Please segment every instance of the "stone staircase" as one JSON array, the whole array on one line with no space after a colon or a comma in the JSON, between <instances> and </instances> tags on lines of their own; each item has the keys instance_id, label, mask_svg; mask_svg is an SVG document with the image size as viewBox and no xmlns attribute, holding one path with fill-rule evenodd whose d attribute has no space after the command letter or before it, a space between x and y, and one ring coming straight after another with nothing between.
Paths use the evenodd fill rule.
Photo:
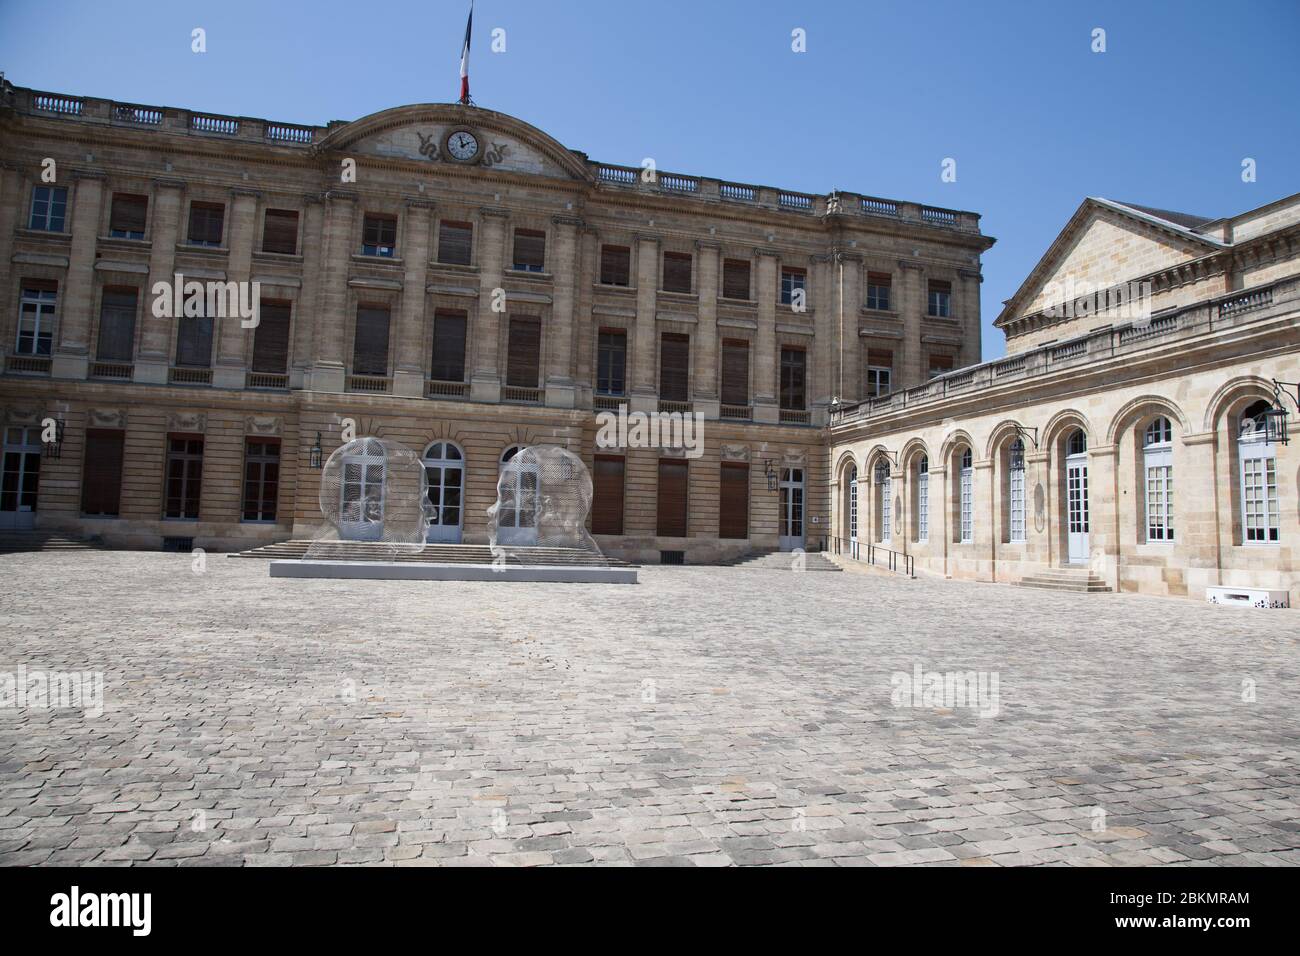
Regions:
<instances>
[{"instance_id":1,"label":"stone staircase","mask_svg":"<svg viewBox=\"0 0 1300 956\"><path fill-rule=\"evenodd\" d=\"M1044 570L1027 576L1017 583L1019 586L1058 591L1068 591L1090 593L1110 592L1112 590L1099 575L1087 568L1060 567Z\"/></svg>"},{"instance_id":2,"label":"stone staircase","mask_svg":"<svg viewBox=\"0 0 1300 956\"><path fill-rule=\"evenodd\" d=\"M0 531L0 554L37 552L104 550L103 546L100 542L60 533L28 531Z\"/></svg>"},{"instance_id":3,"label":"stone staircase","mask_svg":"<svg viewBox=\"0 0 1300 956\"><path fill-rule=\"evenodd\" d=\"M324 560L341 561L384 561L444 564L493 564L494 556L488 545L446 544L430 543L419 553L393 555L386 546L377 542L324 542L315 544L313 557ZM632 567L628 563L612 557L605 558L581 549L533 547L508 548L506 565L561 567L591 566L596 567ZM293 539L227 555L233 558L247 558L296 560L304 558L314 543L308 539Z\"/></svg>"},{"instance_id":4,"label":"stone staircase","mask_svg":"<svg viewBox=\"0 0 1300 956\"><path fill-rule=\"evenodd\" d=\"M762 551L753 553L725 562L724 566L750 569L759 568L785 570L793 570L794 556L791 552L769 551ZM821 552L806 552L803 557L805 571L842 571L842 569Z\"/></svg>"}]
</instances>

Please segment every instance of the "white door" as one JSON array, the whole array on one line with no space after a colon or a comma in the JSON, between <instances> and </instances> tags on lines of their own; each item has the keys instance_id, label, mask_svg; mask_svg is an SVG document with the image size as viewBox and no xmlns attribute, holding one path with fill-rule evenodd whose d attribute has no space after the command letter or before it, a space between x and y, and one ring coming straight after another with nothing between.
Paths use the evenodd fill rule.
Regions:
<instances>
[{"instance_id":1,"label":"white door","mask_svg":"<svg viewBox=\"0 0 1300 956\"><path fill-rule=\"evenodd\" d=\"M858 484L857 471L854 467L849 474L849 501L848 505L849 517L849 553L852 558L857 559L859 555L858 540Z\"/></svg>"},{"instance_id":2,"label":"white door","mask_svg":"<svg viewBox=\"0 0 1300 956\"><path fill-rule=\"evenodd\" d=\"M1069 456L1066 461L1068 557L1070 564L1087 564L1090 556L1089 543L1088 467L1086 454Z\"/></svg>"},{"instance_id":3,"label":"white door","mask_svg":"<svg viewBox=\"0 0 1300 956\"><path fill-rule=\"evenodd\" d=\"M35 527L42 447L40 440L40 429L36 427L10 427L5 429L0 476L0 530L29 530Z\"/></svg>"},{"instance_id":4,"label":"white door","mask_svg":"<svg viewBox=\"0 0 1300 956\"><path fill-rule=\"evenodd\" d=\"M463 523L464 463L463 454L457 446L449 442L436 442L427 448L423 460L427 478L427 493L431 506L431 522L427 535L427 541L441 543L461 543Z\"/></svg>"},{"instance_id":5,"label":"white door","mask_svg":"<svg viewBox=\"0 0 1300 956\"><path fill-rule=\"evenodd\" d=\"M499 484L500 508L498 515L497 544L509 546L532 546L537 544L537 506L539 498L539 468L535 460L515 462L507 472L508 478ZM502 467L513 460L520 449L516 447L508 450L502 455Z\"/></svg>"},{"instance_id":6,"label":"white door","mask_svg":"<svg viewBox=\"0 0 1300 956\"><path fill-rule=\"evenodd\" d=\"M780 509L779 550L790 551L804 548L804 485L803 468L786 468L781 470L780 485Z\"/></svg>"},{"instance_id":7,"label":"white door","mask_svg":"<svg viewBox=\"0 0 1300 956\"><path fill-rule=\"evenodd\" d=\"M377 541L382 539L384 516L384 484L385 460L383 455L356 455L343 459L340 494L340 537L345 540Z\"/></svg>"}]
</instances>

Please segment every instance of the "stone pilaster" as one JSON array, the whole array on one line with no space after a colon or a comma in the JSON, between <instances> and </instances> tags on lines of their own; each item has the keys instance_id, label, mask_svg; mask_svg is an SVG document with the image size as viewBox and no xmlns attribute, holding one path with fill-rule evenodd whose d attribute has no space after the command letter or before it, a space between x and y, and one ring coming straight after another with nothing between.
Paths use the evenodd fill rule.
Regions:
<instances>
[{"instance_id":1,"label":"stone pilaster","mask_svg":"<svg viewBox=\"0 0 1300 956\"><path fill-rule=\"evenodd\" d=\"M636 301L636 318L632 351L632 368L630 398L631 411L657 411L658 396L656 375L657 359L657 292L659 285L659 241L656 237L637 235L636 241L637 296Z\"/></svg>"},{"instance_id":2,"label":"stone pilaster","mask_svg":"<svg viewBox=\"0 0 1300 956\"><path fill-rule=\"evenodd\" d=\"M839 394L842 402L852 402L861 399L863 377L862 352L858 330L860 310L864 300L862 289L862 257L856 253L840 252L837 256L838 266L836 303L839 321L843 330L843 334L838 357L838 368L842 377Z\"/></svg>"},{"instance_id":3,"label":"stone pilaster","mask_svg":"<svg viewBox=\"0 0 1300 956\"><path fill-rule=\"evenodd\" d=\"M1231 515L1231 484L1215 481L1221 466L1217 432L1210 431L1182 436L1181 446L1174 447L1175 494L1173 516L1175 531L1175 548L1186 558L1188 595L1196 595L1202 587L1223 584L1221 545L1222 536L1221 515L1225 510Z\"/></svg>"},{"instance_id":4,"label":"stone pilaster","mask_svg":"<svg viewBox=\"0 0 1300 956\"><path fill-rule=\"evenodd\" d=\"M695 337L694 380L693 397L695 411L709 418L717 418L720 413L718 356L717 307L719 292L719 260L720 244L712 241L697 241L697 258L698 325Z\"/></svg>"},{"instance_id":5,"label":"stone pilaster","mask_svg":"<svg viewBox=\"0 0 1300 956\"><path fill-rule=\"evenodd\" d=\"M104 193L104 174L97 172L74 172L75 185L71 223L71 239L68 271L60 298L57 346L53 349L51 375L55 378L83 379L87 377L90 349L91 316L95 295L94 266Z\"/></svg>"},{"instance_id":6,"label":"stone pilaster","mask_svg":"<svg viewBox=\"0 0 1300 956\"><path fill-rule=\"evenodd\" d=\"M949 482L949 470L943 465L936 467L937 458L931 457L928 482L928 527L927 550L931 557L931 565L946 575L952 573L949 565L952 545L951 517L953 490Z\"/></svg>"},{"instance_id":7,"label":"stone pilaster","mask_svg":"<svg viewBox=\"0 0 1300 956\"><path fill-rule=\"evenodd\" d=\"M23 182L23 176L15 164L0 161L0 263L8 264L12 263L14 235L19 219L19 208L23 205L19 195ZM16 288L0 288L0 355L13 348L16 337L14 324L17 320L18 309L16 297L19 293Z\"/></svg>"},{"instance_id":8,"label":"stone pilaster","mask_svg":"<svg viewBox=\"0 0 1300 956\"><path fill-rule=\"evenodd\" d=\"M345 335L345 312L349 301L348 286L357 202L357 194L342 190L332 190L327 193L322 251L322 278L318 300L315 337L315 353L310 386L314 391L343 392L345 387L347 362Z\"/></svg>"},{"instance_id":9,"label":"stone pilaster","mask_svg":"<svg viewBox=\"0 0 1300 956\"><path fill-rule=\"evenodd\" d=\"M256 332L255 327L244 327L238 315L214 318L214 332L217 342L213 381L215 387L242 388L252 351L252 342ZM251 282L252 254L257 232L256 217L259 194L253 191L238 189L232 191L228 242L229 250L227 280L236 283ZM255 309L261 306L254 302Z\"/></svg>"},{"instance_id":10,"label":"stone pilaster","mask_svg":"<svg viewBox=\"0 0 1300 956\"><path fill-rule=\"evenodd\" d=\"M494 312L494 306L501 307L505 303L498 291L503 289L507 211L499 208L482 208L479 248L479 265L480 289L473 333L473 372L471 378L471 399L482 402L499 402L501 390L501 377L498 365L498 354L502 313Z\"/></svg>"},{"instance_id":11,"label":"stone pilaster","mask_svg":"<svg viewBox=\"0 0 1300 956\"><path fill-rule=\"evenodd\" d=\"M844 400L840 393L838 366L835 361L840 337L840 320L838 282L834 280L838 274L839 266L834 255L812 255L810 264L813 288L817 291L818 305L814 311L814 338L810 390L815 424L824 424L826 411L832 398L838 397ZM856 337L856 313L851 323L852 333Z\"/></svg>"},{"instance_id":12,"label":"stone pilaster","mask_svg":"<svg viewBox=\"0 0 1300 956\"><path fill-rule=\"evenodd\" d=\"M775 328L778 291L777 273L779 253L770 249L756 249L757 269L755 294L757 302L757 325L754 363L754 422L776 422L779 418L776 394L778 377Z\"/></svg>"},{"instance_id":13,"label":"stone pilaster","mask_svg":"<svg viewBox=\"0 0 1300 956\"><path fill-rule=\"evenodd\" d=\"M424 350L426 321L426 289L430 251L433 202L410 197L406 202L403 243L401 249L404 268L403 288L395 333L396 344L393 391L396 395L423 398L426 374Z\"/></svg>"},{"instance_id":14,"label":"stone pilaster","mask_svg":"<svg viewBox=\"0 0 1300 956\"><path fill-rule=\"evenodd\" d=\"M959 290L955 304L960 311L959 316L961 320L963 341L960 365L978 364L982 357L982 330L980 318L980 291L982 276L978 270L958 270Z\"/></svg>"},{"instance_id":15,"label":"stone pilaster","mask_svg":"<svg viewBox=\"0 0 1300 956\"><path fill-rule=\"evenodd\" d=\"M1120 516L1118 501L1117 445L1089 446L1088 453L1088 470L1089 568L1103 578L1106 584L1119 591Z\"/></svg>"},{"instance_id":16,"label":"stone pilaster","mask_svg":"<svg viewBox=\"0 0 1300 956\"><path fill-rule=\"evenodd\" d=\"M171 180L157 180L152 198L150 234L151 244L148 283L144 293L140 346L134 370L134 381L148 383L166 383L172 356L172 344L178 318L154 316L153 306L158 297L154 292L158 283L165 283L165 289L160 295L169 295L173 284L176 249L179 238L185 183Z\"/></svg>"},{"instance_id":17,"label":"stone pilaster","mask_svg":"<svg viewBox=\"0 0 1300 956\"><path fill-rule=\"evenodd\" d=\"M994 581L996 553L996 543L1000 538L997 510L995 506L996 490L996 472L993 459L978 460L973 463L973 500L974 540L973 547L976 564L976 581Z\"/></svg>"},{"instance_id":18,"label":"stone pilaster","mask_svg":"<svg viewBox=\"0 0 1300 956\"><path fill-rule=\"evenodd\" d=\"M584 224L578 217L558 215L552 218L553 250L551 254L552 264L553 286L550 328L546 330L546 344L545 405L555 407L572 408L577 404L573 372L575 312L578 276L578 230Z\"/></svg>"},{"instance_id":19,"label":"stone pilaster","mask_svg":"<svg viewBox=\"0 0 1300 956\"><path fill-rule=\"evenodd\" d=\"M896 362L900 382L893 387L895 391L923 384L928 380L928 368L922 338L924 329L925 297L923 286L923 268L919 262L900 260L901 280L896 308L903 322L904 332L902 355Z\"/></svg>"},{"instance_id":20,"label":"stone pilaster","mask_svg":"<svg viewBox=\"0 0 1300 956\"><path fill-rule=\"evenodd\" d=\"M581 406L590 406L590 399L594 384L593 366L595 326L592 310L597 268L598 233L595 229L585 226L579 230L579 272L577 288L575 347L575 381L582 394Z\"/></svg>"},{"instance_id":21,"label":"stone pilaster","mask_svg":"<svg viewBox=\"0 0 1300 956\"><path fill-rule=\"evenodd\" d=\"M303 262L302 283L292 316L293 342L290 367L291 387L300 388L304 386L313 364L317 324L320 322L318 305L322 283L324 205L319 195L304 196L304 221L302 251Z\"/></svg>"}]
</instances>

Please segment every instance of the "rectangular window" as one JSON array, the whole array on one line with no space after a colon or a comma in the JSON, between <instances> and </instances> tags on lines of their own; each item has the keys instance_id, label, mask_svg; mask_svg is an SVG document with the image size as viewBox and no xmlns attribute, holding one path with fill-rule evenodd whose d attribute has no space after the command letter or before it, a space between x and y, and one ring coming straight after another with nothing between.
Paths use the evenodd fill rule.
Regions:
<instances>
[{"instance_id":1,"label":"rectangular window","mask_svg":"<svg viewBox=\"0 0 1300 956\"><path fill-rule=\"evenodd\" d=\"M1278 543L1280 539L1280 516L1275 457L1271 453L1266 456L1256 449L1242 448L1242 495L1244 538L1247 543L1258 544Z\"/></svg>"},{"instance_id":2,"label":"rectangular window","mask_svg":"<svg viewBox=\"0 0 1300 956\"><path fill-rule=\"evenodd\" d=\"M917 534L919 543L928 541L928 516L929 508L928 481L929 477L928 472L922 472L918 474L917 487L918 511L918 521Z\"/></svg>"},{"instance_id":3,"label":"rectangular window","mask_svg":"<svg viewBox=\"0 0 1300 956\"><path fill-rule=\"evenodd\" d=\"M22 284L18 330L15 350L16 354L47 356L51 354L57 295L56 283L30 279Z\"/></svg>"},{"instance_id":4,"label":"rectangular window","mask_svg":"<svg viewBox=\"0 0 1300 956\"><path fill-rule=\"evenodd\" d=\"M292 255L296 254L297 248L299 213L294 210L267 209L264 218L264 229L262 247L262 252Z\"/></svg>"},{"instance_id":5,"label":"rectangular window","mask_svg":"<svg viewBox=\"0 0 1300 956\"><path fill-rule=\"evenodd\" d=\"M626 287L630 285L631 251L629 247L612 245L601 245L600 274L600 284Z\"/></svg>"},{"instance_id":6,"label":"rectangular window","mask_svg":"<svg viewBox=\"0 0 1300 956\"><path fill-rule=\"evenodd\" d=\"M114 193L111 204L109 232L110 237L144 240L148 203L148 199L145 195L122 194Z\"/></svg>"},{"instance_id":7,"label":"rectangular window","mask_svg":"<svg viewBox=\"0 0 1300 956\"><path fill-rule=\"evenodd\" d=\"M594 460L592 516L592 534L623 535L625 460L622 456L605 456L597 455Z\"/></svg>"},{"instance_id":8,"label":"rectangular window","mask_svg":"<svg viewBox=\"0 0 1300 956\"><path fill-rule=\"evenodd\" d=\"M969 468L962 468L960 472L960 543L973 543L973 470Z\"/></svg>"},{"instance_id":9,"label":"rectangular window","mask_svg":"<svg viewBox=\"0 0 1300 956\"><path fill-rule=\"evenodd\" d=\"M719 492L719 537L725 539L748 539L749 478L749 467L746 463L723 462L721 466Z\"/></svg>"},{"instance_id":10,"label":"rectangular window","mask_svg":"<svg viewBox=\"0 0 1300 956\"><path fill-rule=\"evenodd\" d=\"M806 352L799 348L783 347L781 351L780 368L780 408L787 410L806 410Z\"/></svg>"},{"instance_id":11,"label":"rectangular window","mask_svg":"<svg viewBox=\"0 0 1300 956\"><path fill-rule=\"evenodd\" d=\"M722 297L727 299L750 300L750 273L751 265L748 260L725 259L723 265Z\"/></svg>"},{"instance_id":12,"label":"rectangular window","mask_svg":"<svg viewBox=\"0 0 1300 956\"><path fill-rule=\"evenodd\" d=\"M354 342L352 374L387 377L388 367L390 327L390 311L386 306L358 306Z\"/></svg>"},{"instance_id":13,"label":"rectangular window","mask_svg":"<svg viewBox=\"0 0 1300 956\"><path fill-rule=\"evenodd\" d=\"M888 395L892 388L892 377L893 351L887 350L869 349L867 357L866 382L865 381L866 397L880 397Z\"/></svg>"},{"instance_id":14,"label":"rectangular window","mask_svg":"<svg viewBox=\"0 0 1300 956\"><path fill-rule=\"evenodd\" d=\"M469 266L472 262L473 225L469 222L442 220L439 225L438 262L444 264L462 265Z\"/></svg>"},{"instance_id":15,"label":"rectangular window","mask_svg":"<svg viewBox=\"0 0 1300 956\"><path fill-rule=\"evenodd\" d=\"M124 433L118 430L88 429L86 433L86 440L83 458L82 491L81 511L83 515L101 517L118 517L120 513L120 499L123 459Z\"/></svg>"},{"instance_id":16,"label":"rectangular window","mask_svg":"<svg viewBox=\"0 0 1300 956\"><path fill-rule=\"evenodd\" d=\"M781 267L780 303L787 305L794 305L797 293L802 305L806 306L806 270L794 267Z\"/></svg>"},{"instance_id":17,"label":"rectangular window","mask_svg":"<svg viewBox=\"0 0 1300 956\"><path fill-rule=\"evenodd\" d=\"M66 187L35 186L33 189L28 228L33 230L64 233L66 220L67 194Z\"/></svg>"},{"instance_id":18,"label":"rectangular window","mask_svg":"<svg viewBox=\"0 0 1300 956\"><path fill-rule=\"evenodd\" d=\"M224 204L193 201L190 206L187 239L189 244L208 247L220 247L222 243L224 223Z\"/></svg>"},{"instance_id":19,"label":"rectangular window","mask_svg":"<svg viewBox=\"0 0 1300 956\"><path fill-rule=\"evenodd\" d=\"M538 388L540 365L541 327L540 319L533 317L511 317L509 326L506 385L515 387Z\"/></svg>"},{"instance_id":20,"label":"rectangular window","mask_svg":"<svg viewBox=\"0 0 1300 956\"><path fill-rule=\"evenodd\" d=\"M867 279L867 299L866 304L868 309L887 311L891 310L891 288L892 278L889 273L881 273L869 272Z\"/></svg>"},{"instance_id":21,"label":"rectangular window","mask_svg":"<svg viewBox=\"0 0 1300 956\"><path fill-rule=\"evenodd\" d=\"M621 330L601 330L598 339L597 374L596 390L598 394L610 396L624 396L626 387L626 357L627 339L626 332Z\"/></svg>"},{"instance_id":22,"label":"rectangular window","mask_svg":"<svg viewBox=\"0 0 1300 956\"><path fill-rule=\"evenodd\" d=\"M543 231L529 229L517 228L514 232L513 255L513 269L519 271L536 272L540 273L545 271L545 247L546 237Z\"/></svg>"},{"instance_id":23,"label":"rectangular window","mask_svg":"<svg viewBox=\"0 0 1300 956\"><path fill-rule=\"evenodd\" d=\"M1026 539L1025 512L1025 468L1013 468L1008 470L1009 482L1009 539L1010 543L1025 543Z\"/></svg>"},{"instance_id":24,"label":"rectangular window","mask_svg":"<svg viewBox=\"0 0 1300 956\"><path fill-rule=\"evenodd\" d=\"M204 439L199 436L169 435L166 468L166 480L164 510L164 518L198 520L203 463Z\"/></svg>"},{"instance_id":25,"label":"rectangular window","mask_svg":"<svg viewBox=\"0 0 1300 956\"><path fill-rule=\"evenodd\" d=\"M431 378L436 381L453 382L464 382L467 321L467 313L459 310L437 309L434 316L433 345L431 368Z\"/></svg>"},{"instance_id":26,"label":"rectangular window","mask_svg":"<svg viewBox=\"0 0 1300 956\"><path fill-rule=\"evenodd\" d=\"M277 511L280 453L280 440L256 439L247 439L245 451L243 505L242 520L250 522L275 522Z\"/></svg>"},{"instance_id":27,"label":"rectangular window","mask_svg":"<svg viewBox=\"0 0 1300 956\"><path fill-rule=\"evenodd\" d=\"M953 356L944 354L928 354L928 377L933 378L947 373L952 371L954 367L954 360Z\"/></svg>"},{"instance_id":28,"label":"rectangular window","mask_svg":"<svg viewBox=\"0 0 1300 956\"><path fill-rule=\"evenodd\" d=\"M102 295L96 359L103 362L132 362L134 353L135 329L138 290L125 288L105 288Z\"/></svg>"},{"instance_id":29,"label":"rectangular window","mask_svg":"<svg viewBox=\"0 0 1300 956\"><path fill-rule=\"evenodd\" d=\"M689 253L665 252L663 256L663 290L669 292L690 293L692 288L692 257Z\"/></svg>"},{"instance_id":30,"label":"rectangular window","mask_svg":"<svg viewBox=\"0 0 1300 956\"><path fill-rule=\"evenodd\" d=\"M722 343L721 360L721 391L720 400L722 405L749 406L749 343L744 340L724 339Z\"/></svg>"},{"instance_id":31,"label":"rectangular window","mask_svg":"<svg viewBox=\"0 0 1300 956\"><path fill-rule=\"evenodd\" d=\"M396 243L397 221L395 217L375 215L365 215L363 221L363 232L362 255L394 258L396 251Z\"/></svg>"},{"instance_id":32,"label":"rectangular window","mask_svg":"<svg viewBox=\"0 0 1300 956\"><path fill-rule=\"evenodd\" d=\"M213 344L213 319L208 316L183 316L178 319L177 356L176 365L200 368L210 368Z\"/></svg>"},{"instance_id":33,"label":"rectangular window","mask_svg":"<svg viewBox=\"0 0 1300 956\"><path fill-rule=\"evenodd\" d=\"M262 299L259 305L259 323L254 332L252 371L279 374L287 373L291 311L291 303L287 301Z\"/></svg>"},{"instance_id":34,"label":"rectangular window","mask_svg":"<svg viewBox=\"0 0 1300 956\"><path fill-rule=\"evenodd\" d=\"M665 401L682 402L690 401L689 386L690 339L688 335L673 333L662 333L661 338L660 377L659 398Z\"/></svg>"},{"instance_id":35,"label":"rectangular window","mask_svg":"<svg viewBox=\"0 0 1300 956\"><path fill-rule=\"evenodd\" d=\"M688 513L688 464L686 460L672 459L660 459L658 466L657 512L657 535L663 537L685 537L687 533Z\"/></svg>"},{"instance_id":36,"label":"rectangular window","mask_svg":"<svg viewBox=\"0 0 1300 956\"><path fill-rule=\"evenodd\" d=\"M1145 496L1147 531L1147 542L1166 543L1174 540L1172 505L1172 452L1168 449L1144 451L1145 479Z\"/></svg>"},{"instance_id":37,"label":"rectangular window","mask_svg":"<svg viewBox=\"0 0 1300 956\"><path fill-rule=\"evenodd\" d=\"M931 280L928 284L928 316L949 318L951 309L951 282Z\"/></svg>"}]
</instances>

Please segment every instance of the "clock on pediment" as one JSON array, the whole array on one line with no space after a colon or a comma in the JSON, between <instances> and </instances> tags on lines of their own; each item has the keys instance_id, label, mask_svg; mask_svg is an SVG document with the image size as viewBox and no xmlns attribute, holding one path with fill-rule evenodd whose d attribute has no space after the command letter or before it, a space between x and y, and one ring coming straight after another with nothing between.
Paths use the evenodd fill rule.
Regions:
<instances>
[{"instance_id":1,"label":"clock on pediment","mask_svg":"<svg viewBox=\"0 0 1300 956\"><path fill-rule=\"evenodd\" d=\"M469 164L477 162L481 156L481 149L479 135L473 130L466 127L451 127L444 136L442 153L444 158L459 163Z\"/></svg>"}]
</instances>

